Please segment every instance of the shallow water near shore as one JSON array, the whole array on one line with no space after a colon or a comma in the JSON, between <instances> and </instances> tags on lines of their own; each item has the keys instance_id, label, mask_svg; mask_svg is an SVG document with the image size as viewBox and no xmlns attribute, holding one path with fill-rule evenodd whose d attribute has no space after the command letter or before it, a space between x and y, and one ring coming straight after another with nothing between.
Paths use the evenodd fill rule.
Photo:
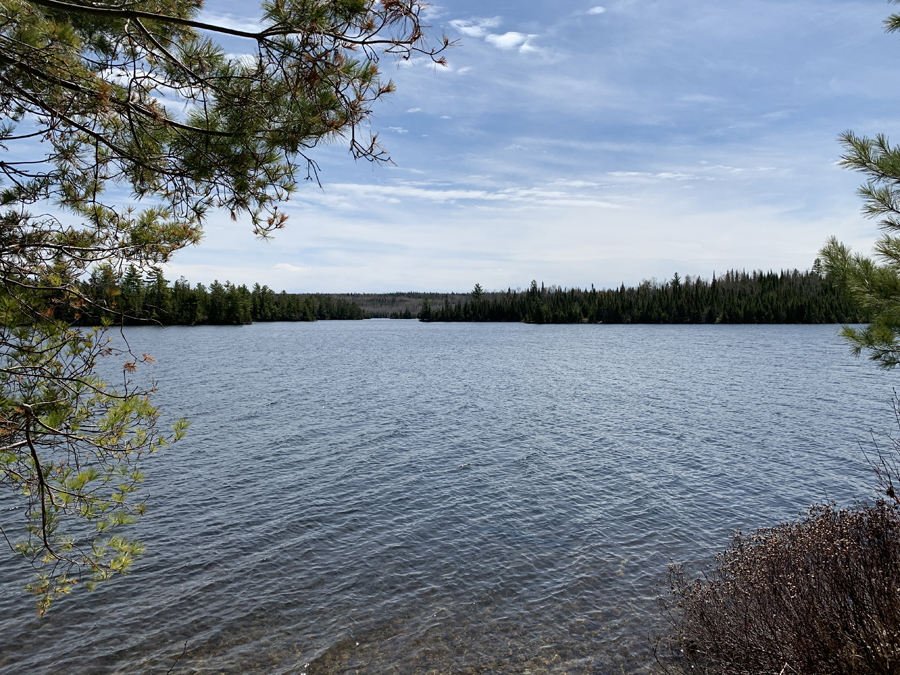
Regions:
<instances>
[{"instance_id":1,"label":"shallow water near shore","mask_svg":"<svg viewBox=\"0 0 900 675\"><path fill-rule=\"evenodd\" d=\"M160 383L155 400L169 419L184 415L194 422L187 438L146 462L150 512L133 530L148 548L129 576L58 602L43 620L20 589L29 579L18 561L7 555L0 566L0 667L3 673L165 673L184 651L172 673L654 673L651 647L662 626L656 601L669 559L700 565L727 544L731 532L790 520L814 501L871 498L874 483L857 443L892 428L889 400L897 377L849 355L834 326L536 326L517 324L441 324L378 320L216 327L127 329L129 343L158 360L143 371Z\"/></svg>"}]
</instances>

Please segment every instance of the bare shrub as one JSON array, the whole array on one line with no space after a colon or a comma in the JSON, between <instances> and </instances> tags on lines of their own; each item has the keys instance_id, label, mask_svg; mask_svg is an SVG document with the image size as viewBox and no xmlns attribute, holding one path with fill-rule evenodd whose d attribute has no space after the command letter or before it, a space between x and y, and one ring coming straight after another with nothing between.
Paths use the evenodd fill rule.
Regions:
<instances>
[{"instance_id":1,"label":"bare shrub","mask_svg":"<svg viewBox=\"0 0 900 675\"><path fill-rule=\"evenodd\" d=\"M735 536L727 550L716 557L714 566L699 579L688 579L682 566L671 565L668 576L671 598L666 609L675 632L666 641L672 657L667 663L691 673L772 674L800 673L822 675L900 672L900 513L896 505L880 500L873 505L860 504L844 510L830 504L812 506L802 520Z\"/></svg>"},{"instance_id":2,"label":"bare shrub","mask_svg":"<svg viewBox=\"0 0 900 675\"><path fill-rule=\"evenodd\" d=\"M900 483L900 440L893 436L887 435L888 449L878 443L878 438L873 432L872 441L878 460L872 460L861 445L863 453L874 472L878 483L876 490L900 506L900 497L896 483ZM895 389L891 402L896 427L900 430L900 400Z\"/></svg>"}]
</instances>

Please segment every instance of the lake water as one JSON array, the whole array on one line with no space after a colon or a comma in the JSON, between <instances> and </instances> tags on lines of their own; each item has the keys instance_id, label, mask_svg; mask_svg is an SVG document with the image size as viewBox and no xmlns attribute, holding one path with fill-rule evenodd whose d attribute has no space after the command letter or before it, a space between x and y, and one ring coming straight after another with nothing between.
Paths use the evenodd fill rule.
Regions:
<instances>
[{"instance_id":1,"label":"lake water","mask_svg":"<svg viewBox=\"0 0 900 675\"><path fill-rule=\"evenodd\" d=\"M422 324L412 321L363 321L127 330L131 344L159 361L144 370L159 381L158 403L168 417L186 416L194 422L187 439L146 462L150 512L135 529L148 548L130 576L58 602L46 618L37 619L30 599L19 591L30 578L20 562L7 555L0 566L0 669L4 673L165 673L188 643L174 673L611 673L652 671L651 639L662 627L656 604L669 559L700 565L728 543L730 532L794 519L810 502L832 499L842 503L871 496L873 482L857 442L891 430L890 395L897 377L851 357L831 326L535 326L516 324Z\"/></svg>"}]
</instances>

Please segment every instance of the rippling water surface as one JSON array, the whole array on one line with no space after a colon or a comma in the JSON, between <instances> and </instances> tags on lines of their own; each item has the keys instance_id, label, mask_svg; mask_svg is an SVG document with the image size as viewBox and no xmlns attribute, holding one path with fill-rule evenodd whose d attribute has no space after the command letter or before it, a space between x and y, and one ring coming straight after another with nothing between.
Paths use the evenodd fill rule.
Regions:
<instances>
[{"instance_id":1,"label":"rippling water surface","mask_svg":"<svg viewBox=\"0 0 900 675\"><path fill-rule=\"evenodd\" d=\"M856 442L890 429L889 397L896 378L848 355L833 326L532 326L517 324L422 324L408 320L127 330L131 345L159 360L146 370L160 382L157 402L169 417L186 416L195 422L187 439L147 462L151 511L136 528L149 549L130 576L57 603L48 617L39 620L20 588L28 579L18 560L0 557L0 669L5 673L165 673L188 643L174 673L609 673L654 671L650 642L661 626L655 602L669 559L700 564L728 542L730 532L789 520L815 500L869 497L872 481Z\"/></svg>"}]
</instances>

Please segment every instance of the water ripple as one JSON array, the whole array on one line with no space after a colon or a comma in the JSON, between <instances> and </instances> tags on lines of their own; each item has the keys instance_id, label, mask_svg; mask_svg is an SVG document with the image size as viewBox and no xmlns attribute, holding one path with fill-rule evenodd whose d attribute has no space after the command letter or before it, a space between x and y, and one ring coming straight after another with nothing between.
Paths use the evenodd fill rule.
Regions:
<instances>
[{"instance_id":1,"label":"water ripple","mask_svg":"<svg viewBox=\"0 0 900 675\"><path fill-rule=\"evenodd\" d=\"M149 548L130 577L61 601L47 619L38 620L19 588L27 581L13 560L0 570L0 668L5 673L165 673L188 642L177 672L214 673L558 673L653 672L649 635L660 627L655 601L668 560L703 561L727 542L731 532L790 519L814 500L868 497L872 483L855 442L889 427L890 376L849 358L831 326L541 326L370 321L129 330L131 343L159 360L148 372L161 383L157 401L171 418L183 415L195 421L187 440L147 462L151 512L134 530Z\"/></svg>"}]
</instances>

